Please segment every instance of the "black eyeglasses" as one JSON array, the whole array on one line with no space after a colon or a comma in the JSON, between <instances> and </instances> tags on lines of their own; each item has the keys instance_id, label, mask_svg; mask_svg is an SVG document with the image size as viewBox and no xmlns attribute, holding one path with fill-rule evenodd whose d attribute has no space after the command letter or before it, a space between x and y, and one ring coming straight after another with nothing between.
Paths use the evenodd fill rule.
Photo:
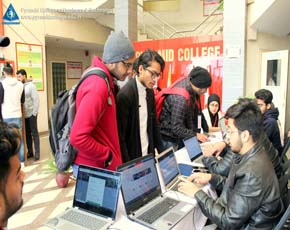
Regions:
<instances>
[{"instance_id":1,"label":"black eyeglasses","mask_svg":"<svg viewBox=\"0 0 290 230\"><path fill-rule=\"evenodd\" d=\"M151 75L152 80L159 79L161 77L161 73L157 73L147 68L144 69L147 70Z\"/></svg>"},{"instance_id":2,"label":"black eyeglasses","mask_svg":"<svg viewBox=\"0 0 290 230\"><path fill-rule=\"evenodd\" d=\"M133 64L133 63L126 62L122 61L122 62L127 69L131 68Z\"/></svg>"}]
</instances>

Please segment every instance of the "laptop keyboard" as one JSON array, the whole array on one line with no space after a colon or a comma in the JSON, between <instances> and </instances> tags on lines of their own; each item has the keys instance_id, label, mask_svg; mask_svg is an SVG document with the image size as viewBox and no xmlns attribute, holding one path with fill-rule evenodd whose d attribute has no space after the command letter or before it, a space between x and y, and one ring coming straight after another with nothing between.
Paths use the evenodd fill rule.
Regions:
<instances>
[{"instance_id":1,"label":"laptop keyboard","mask_svg":"<svg viewBox=\"0 0 290 230\"><path fill-rule=\"evenodd\" d=\"M151 224L156 220L167 212L174 207L180 202L176 200L168 198L166 198L161 202L159 203L154 206L138 217L137 218L147 223Z\"/></svg>"},{"instance_id":2,"label":"laptop keyboard","mask_svg":"<svg viewBox=\"0 0 290 230\"><path fill-rule=\"evenodd\" d=\"M93 217L88 215L83 214L79 212L73 211L75 210L70 210L62 216L62 218L68 221L86 228L95 230L102 228L107 222Z\"/></svg>"}]
</instances>

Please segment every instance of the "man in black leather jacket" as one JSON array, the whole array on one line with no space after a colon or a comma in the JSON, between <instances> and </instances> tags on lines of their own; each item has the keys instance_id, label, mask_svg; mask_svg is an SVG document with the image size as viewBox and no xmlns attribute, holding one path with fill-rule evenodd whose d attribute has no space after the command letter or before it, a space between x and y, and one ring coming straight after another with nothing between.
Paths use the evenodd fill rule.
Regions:
<instances>
[{"instance_id":1,"label":"man in black leather jacket","mask_svg":"<svg viewBox=\"0 0 290 230\"><path fill-rule=\"evenodd\" d=\"M258 143L262 128L261 123L261 113L255 102L249 99L240 99L238 103L230 107L226 114L228 121L228 128L229 146L234 153L231 167L227 178L220 175L201 173L196 173L190 176L187 180L202 184L210 183L215 188L222 188L222 192L219 198L215 200L210 197L192 182L181 182L179 185L179 191L195 197L204 214L221 229L271 229L276 225L284 210L283 204L280 196L278 180L272 164L267 155L264 147Z\"/></svg>"},{"instance_id":2,"label":"man in black leather jacket","mask_svg":"<svg viewBox=\"0 0 290 230\"><path fill-rule=\"evenodd\" d=\"M225 152L222 158L218 158L214 156L206 156L202 158L202 161L205 166L211 173L219 174L223 176L228 176L232 162L233 157L234 153L231 150L229 146L226 146L225 142L221 142L223 143L216 143L212 146L211 150L211 154L212 153L219 150L215 149L215 145L219 145L218 147L223 149L224 153ZM281 164L281 160L279 156L278 152L276 149L269 140L265 133L262 130L262 132L257 143L259 145L263 146L269 158L269 159L272 163L276 174L278 179L283 175L283 169Z\"/></svg>"}]
</instances>

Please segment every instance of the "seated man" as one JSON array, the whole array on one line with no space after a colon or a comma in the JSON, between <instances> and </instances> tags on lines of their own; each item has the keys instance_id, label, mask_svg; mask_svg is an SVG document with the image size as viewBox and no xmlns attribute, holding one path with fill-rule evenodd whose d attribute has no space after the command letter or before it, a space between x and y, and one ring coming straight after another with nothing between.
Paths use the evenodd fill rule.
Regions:
<instances>
[{"instance_id":1,"label":"seated man","mask_svg":"<svg viewBox=\"0 0 290 230\"><path fill-rule=\"evenodd\" d=\"M23 182L24 178L24 173L21 169L20 161L18 156L20 148L20 133L18 127L12 124L8 124L0 122L0 184L0 230L6 229L8 218L12 216L21 207L23 202L22 195Z\"/></svg>"},{"instance_id":2,"label":"seated man","mask_svg":"<svg viewBox=\"0 0 290 230\"><path fill-rule=\"evenodd\" d=\"M256 101L257 103L260 108L263 118L263 122L264 130L266 133L269 139L277 150L281 156L283 149L281 141L281 136L279 126L277 121L278 121L279 112L278 108L273 108L272 104L273 96L272 92L266 89L261 89L255 92Z\"/></svg>"},{"instance_id":3,"label":"seated man","mask_svg":"<svg viewBox=\"0 0 290 230\"><path fill-rule=\"evenodd\" d=\"M240 99L238 103L230 107L227 112L229 145L234 153L231 167L227 178L220 175L201 173L195 173L188 178L189 182L181 182L178 187L181 192L195 197L204 214L215 224L222 229L272 229L277 223L284 210L282 201L280 196L278 180L275 174L274 168L265 151L265 148L257 143L262 129L261 124L261 113L258 107L254 101L249 99ZM189 181L193 180L197 183L204 184L209 183L215 188L219 188L223 187L221 195L216 201L210 197L194 184Z\"/></svg>"},{"instance_id":4,"label":"seated man","mask_svg":"<svg viewBox=\"0 0 290 230\"><path fill-rule=\"evenodd\" d=\"M231 150L229 146L227 146L225 142L216 142L211 145L211 150L206 152L207 156L202 159L203 164L206 166L211 173L218 174L224 176L228 176L230 169L234 153ZM281 160L277 151L269 140L265 133L262 131L258 141L257 142L257 143L265 148L270 161L272 162L276 175L278 179L283 175L283 169L281 164ZM222 158L218 158L211 155L216 155L214 154L221 152L219 151L223 151L224 153Z\"/></svg>"}]
</instances>

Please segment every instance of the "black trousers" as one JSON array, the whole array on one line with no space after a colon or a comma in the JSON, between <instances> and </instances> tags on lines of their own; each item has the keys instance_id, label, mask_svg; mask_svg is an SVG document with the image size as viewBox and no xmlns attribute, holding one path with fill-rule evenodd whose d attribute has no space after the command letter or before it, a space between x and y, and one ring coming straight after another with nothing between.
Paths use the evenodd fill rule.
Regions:
<instances>
[{"instance_id":1,"label":"black trousers","mask_svg":"<svg viewBox=\"0 0 290 230\"><path fill-rule=\"evenodd\" d=\"M28 118L25 118L25 122L26 138L26 142L28 151L28 155L33 155L33 147L32 145L34 141L34 148L35 152L34 157L35 159L39 159L40 155L40 146L39 135L37 125L37 116L32 116Z\"/></svg>"}]
</instances>

